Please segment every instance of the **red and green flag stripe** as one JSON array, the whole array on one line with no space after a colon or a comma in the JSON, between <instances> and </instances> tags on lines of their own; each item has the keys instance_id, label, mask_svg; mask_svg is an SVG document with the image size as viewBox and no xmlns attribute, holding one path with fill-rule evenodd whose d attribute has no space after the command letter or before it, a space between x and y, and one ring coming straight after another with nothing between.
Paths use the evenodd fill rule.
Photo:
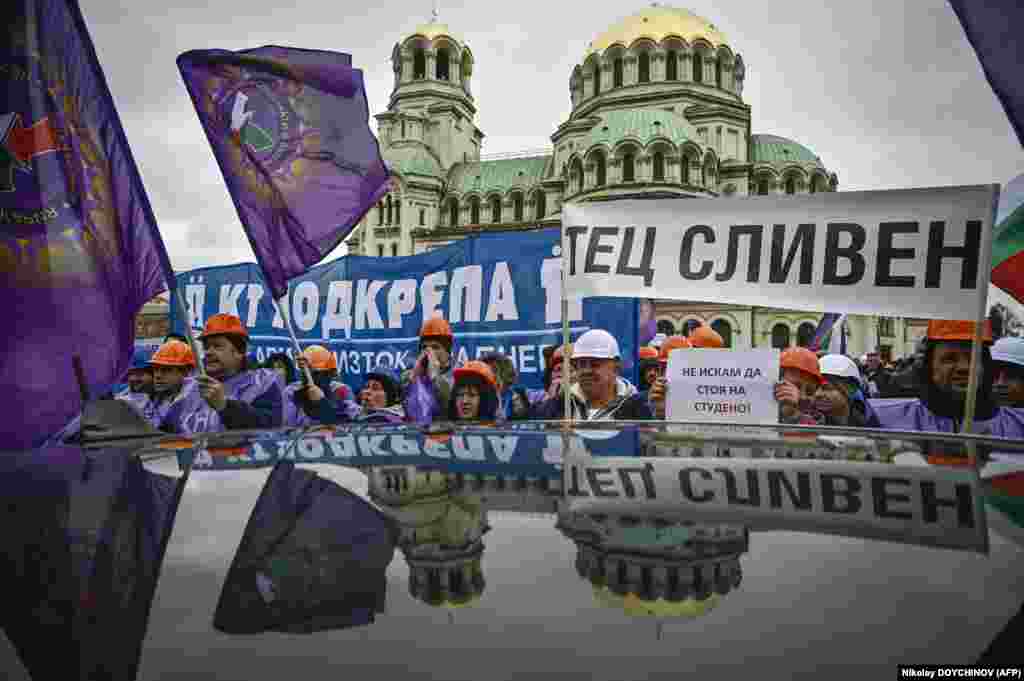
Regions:
<instances>
[{"instance_id":1,"label":"red and green flag stripe","mask_svg":"<svg viewBox=\"0 0 1024 681\"><path fill-rule=\"evenodd\" d=\"M1020 302L1024 302L1024 204L1019 206L998 225L992 247L992 266L991 283L1006 292Z\"/></svg>"}]
</instances>

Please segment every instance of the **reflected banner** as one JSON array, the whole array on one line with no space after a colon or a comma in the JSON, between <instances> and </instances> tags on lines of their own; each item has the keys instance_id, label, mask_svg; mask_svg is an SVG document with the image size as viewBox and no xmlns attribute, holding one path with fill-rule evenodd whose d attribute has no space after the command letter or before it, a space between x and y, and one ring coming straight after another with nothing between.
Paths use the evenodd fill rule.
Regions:
<instances>
[{"instance_id":1,"label":"reflected banner","mask_svg":"<svg viewBox=\"0 0 1024 681\"><path fill-rule=\"evenodd\" d=\"M455 337L454 358L457 364L494 350L509 355L519 374L519 383L529 388L543 388L544 347L561 344L561 262L558 229L548 229L516 234L494 234L471 237L421 255L389 258L346 256L319 266L291 280L288 294L281 302L290 315L301 346L321 343L337 355L340 378L354 386L361 386L366 373L381 367L411 369L417 358L420 328L425 320L440 315L451 324ZM237 314L248 329L255 359L262 361L274 352L292 352L284 320L276 312L267 285L255 263L199 269L177 275L180 290L184 291L191 329L201 329L206 319L217 313ZM575 338L590 328L602 328L616 334L624 362L624 375L635 382L639 320L636 299L614 298L573 303L569 309L571 337ZM184 334L184 326L174 303L170 306L173 331Z\"/></svg>"},{"instance_id":2,"label":"reflected banner","mask_svg":"<svg viewBox=\"0 0 1024 681\"><path fill-rule=\"evenodd\" d=\"M570 263L567 287L570 297L578 299L613 295L706 301L822 312L831 311L947 319L977 318L977 289L989 284L993 221L998 185L831 193L796 196L763 196L680 202L676 200L633 200L565 205L563 222Z\"/></svg>"}]
</instances>

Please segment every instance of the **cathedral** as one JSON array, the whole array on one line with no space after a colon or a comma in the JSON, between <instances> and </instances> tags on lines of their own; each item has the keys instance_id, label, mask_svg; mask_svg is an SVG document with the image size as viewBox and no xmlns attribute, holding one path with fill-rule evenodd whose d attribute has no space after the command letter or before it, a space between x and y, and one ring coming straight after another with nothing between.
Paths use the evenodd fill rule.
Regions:
<instances>
[{"instance_id":1,"label":"cathedral","mask_svg":"<svg viewBox=\"0 0 1024 681\"><path fill-rule=\"evenodd\" d=\"M650 198L692 199L752 195L795 194L838 191L839 179L810 148L792 139L751 132L751 105L743 100L746 62L714 24L684 9L654 4L624 18L590 42L568 79L572 113L555 127L547 153L480 155L485 135L474 123L477 109L473 94L474 56L469 44L437 19L420 26L394 46L391 59L395 79L386 112L376 115L381 150L391 174L390 192L360 222L349 241L349 253L382 257L419 254L475 233L527 230L559 226L563 202ZM731 348L784 347L808 344L821 315L780 309L683 301L656 301L659 331L685 334L694 324L710 323ZM903 319L851 316L846 324L848 354L857 355L876 348L894 358L909 353L920 330Z\"/></svg>"}]
</instances>

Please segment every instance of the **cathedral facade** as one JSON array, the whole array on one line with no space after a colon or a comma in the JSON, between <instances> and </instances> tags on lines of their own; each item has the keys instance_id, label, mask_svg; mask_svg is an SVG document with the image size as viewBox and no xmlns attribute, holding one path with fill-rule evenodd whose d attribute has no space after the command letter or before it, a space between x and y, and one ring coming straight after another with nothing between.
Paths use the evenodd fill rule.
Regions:
<instances>
[{"instance_id":1,"label":"cathedral facade","mask_svg":"<svg viewBox=\"0 0 1024 681\"><path fill-rule=\"evenodd\" d=\"M395 80L386 112L376 115L382 153L391 172L391 190L357 227L349 241L350 253L382 257L418 254L480 232L529 230L560 225L563 202L648 198L694 199L762 194L801 194L838 191L839 180L814 151L795 140L751 132L751 105L742 99L747 70L743 58L712 23L684 9L655 4L619 21L591 42L568 78L572 112L551 134L552 148L542 153L480 155L485 134L475 125L476 104L472 92L475 58L467 42L437 20L420 26L394 46L391 59ZM684 333L695 323L711 323L733 348L783 347L808 343L821 315L787 310L693 302L657 301L656 312L661 332ZM848 354L860 354L876 347L897 357L912 351L913 340L903 319L858 316L847 319Z\"/></svg>"}]
</instances>

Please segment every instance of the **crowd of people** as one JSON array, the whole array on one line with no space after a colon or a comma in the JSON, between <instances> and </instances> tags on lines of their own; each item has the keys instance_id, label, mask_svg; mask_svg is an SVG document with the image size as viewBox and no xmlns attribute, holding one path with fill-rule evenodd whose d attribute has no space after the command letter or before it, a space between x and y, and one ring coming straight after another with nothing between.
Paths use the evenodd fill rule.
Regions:
<instances>
[{"instance_id":1,"label":"crowd of people","mask_svg":"<svg viewBox=\"0 0 1024 681\"><path fill-rule=\"evenodd\" d=\"M697 347L728 351L721 338L709 325L693 328L687 336L659 337L638 352L639 386L622 377L623 359L616 338L606 330L590 329L569 346L555 346L545 352L544 389L530 389L518 384L516 370L509 357L493 352L455 366L455 336L446 320L428 319L421 329L418 357L413 368L401 374L384 367L368 373L357 392L339 380L336 356L320 344L307 347L294 363L287 353L273 354L260 364L250 355L248 332L238 317L222 313L209 318L200 337L205 371L200 373L189 345L181 336L169 336L151 358L138 351L126 378L127 388L113 396L130 404L148 422L161 431L186 435L227 430L363 423L491 422L564 419L567 403L573 420L663 420L671 386L665 375L669 354ZM868 353L858 362L844 355L815 353L800 346L781 351L778 383L774 387L780 423L861 427L931 432L960 432L967 395L974 322L932 320L913 357L894 368L883 366L877 353ZM994 343L986 323L975 409L978 431L1001 437L1024 438L1024 338L1003 338ZM564 379L567 360L571 366L571 386ZM902 386L901 399L893 399L893 385Z\"/></svg>"}]
</instances>

